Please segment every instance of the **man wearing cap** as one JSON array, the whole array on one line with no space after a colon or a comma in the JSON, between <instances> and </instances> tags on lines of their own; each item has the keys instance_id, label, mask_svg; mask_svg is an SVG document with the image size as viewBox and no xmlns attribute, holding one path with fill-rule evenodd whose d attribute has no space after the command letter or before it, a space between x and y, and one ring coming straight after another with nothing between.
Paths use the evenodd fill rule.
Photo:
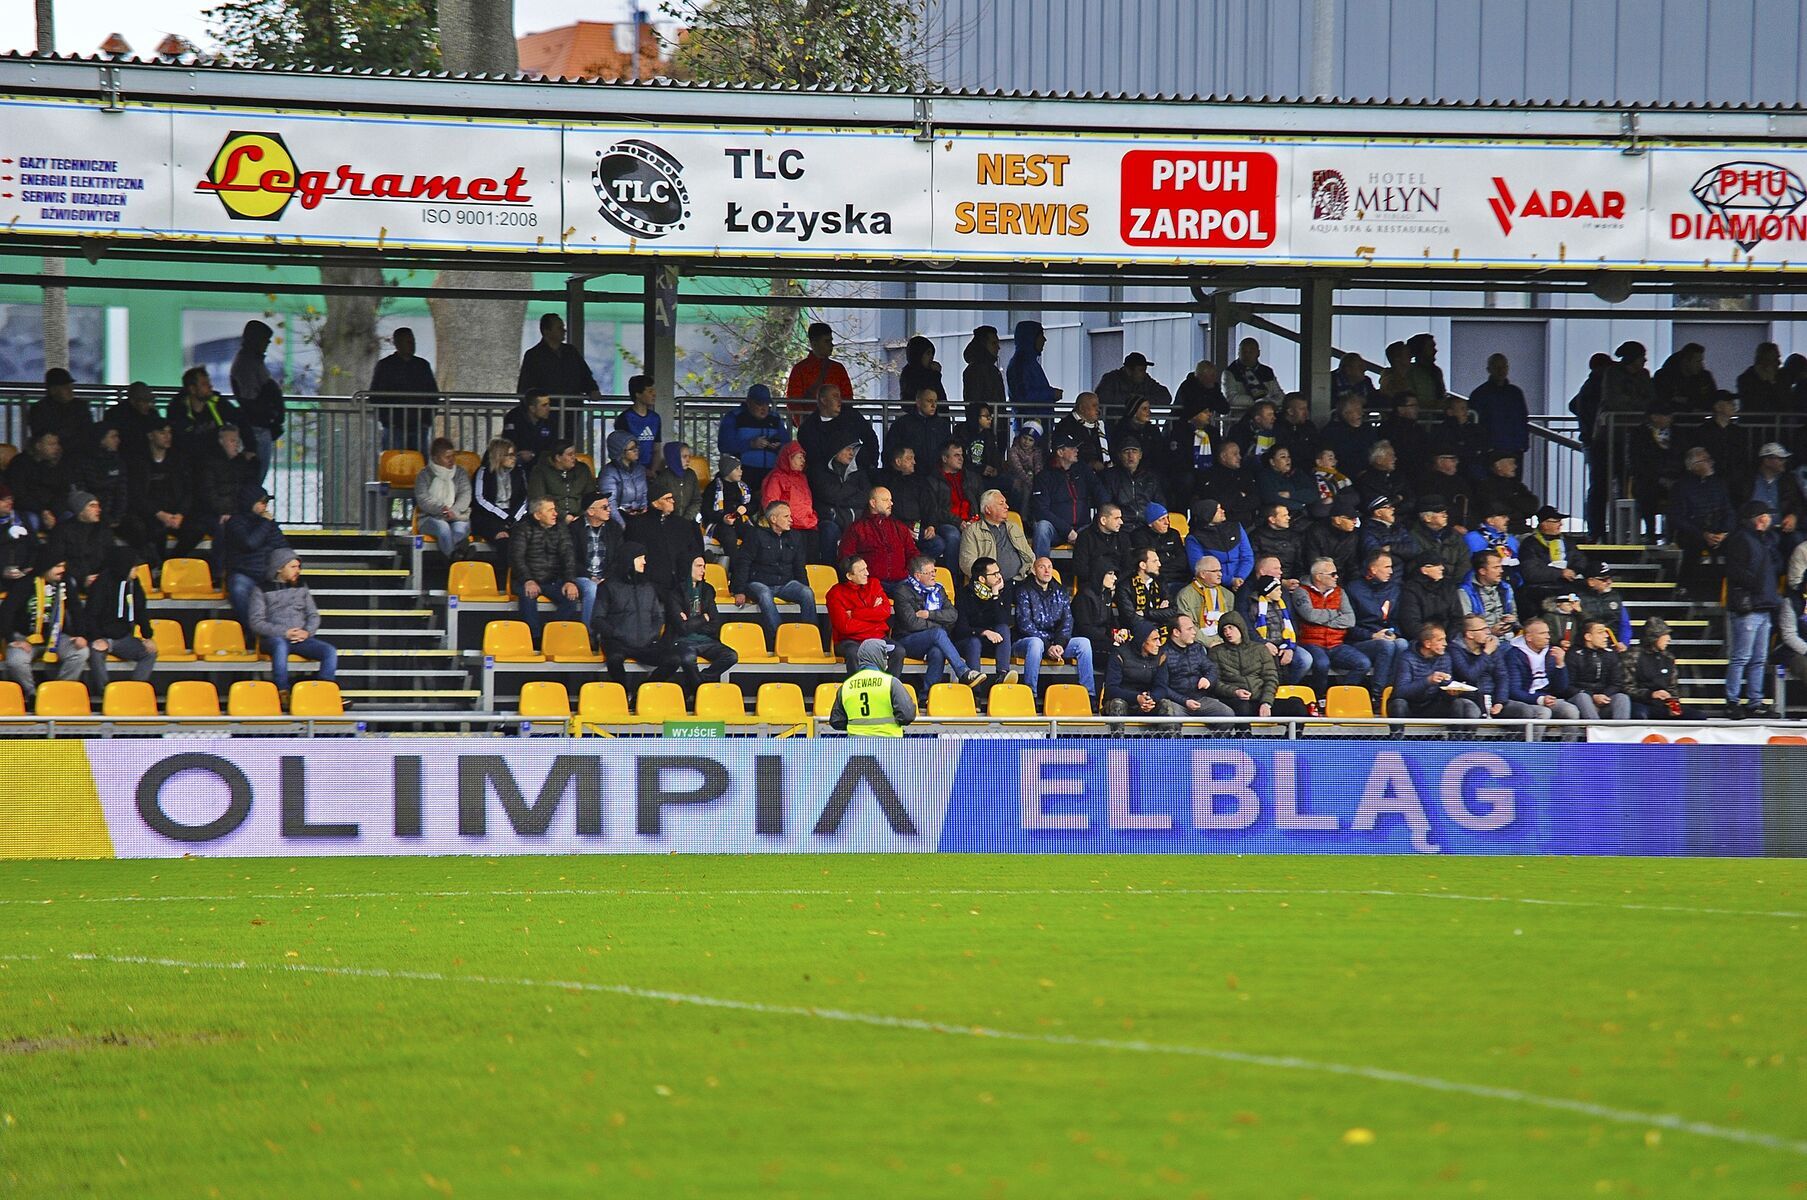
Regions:
<instances>
[{"instance_id":1,"label":"man wearing cap","mask_svg":"<svg viewBox=\"0 0 1807 1200\"><path fill-rule=\"evenodd\" d=\"M1462 470L1461 457L1454 445L1438 437L1433 440L1431 447L1431 465L1417 480L1417 492L1440 495L1448 505L1451 526L1460 534L1464 534L1481 520L1474 498L1476 483Z\"/></svg>"},{"instance_id":2,"label":"man wearing cap","mask_svg":"<svg viewBox=\"0 0 1807 1200\"><path fill-rule=\"evenodd\" d=\"M669 484L655 481L647 488L650 501L648 509L628 522L624 535L626 540L638 542L646 548L647 565L643 569L647 578L661 595L676 588L689 577L692 560L705 552L699 524L677 514L675 493Z\"/></svg>"},{"instance_id":3,"label":"man wearing cap","mask_svg":"<svg viewBox=\"0 0 1807 1200\"><path fill-rule=\"evenodd\" d=\"M574 581L579 591L581 620L590 627L598 595L609 572L618 563L623 534L612 518L612 497L598 490L591 490L582 497L582 516L568 526L578 569Z\"/></svg>"},{"instance_id":4,"label":"man wearing cap","mask_svg":"<svg viewBox=\"0 0 1807 1200\"><path fill-rule=\"evenodd\" d=\"M1716 470L1715 461L1708 451L1697 446L1686 451L1684 463L1687 473L1675 485L1671 493L1670 534L1683 551L1678 579L1684 584L1698 587L1710 581L1712 568L1734 526L1733 505L1726 481Z\"/></svg>"},{"instance_id":5,"label":"man wearing cap","mask_svg":"<svg viewBox=\"0 0 1807 1200\"><path fill-rule=\"evenodd\" d=\"M1397 626L1402 635L1415 640L1424 624L1434 624L1459 629L1463 613L1459 584L1450 577L1443 559L1433 555L1415 560L1401 585L1398 609Z\"/></svg>"},{"instance_id":6,"label":"man wearing cap","mask_svg":"<svg viewBox=\"0 0 1807 1200\"><path fill-rule=\"evenodd\" d=\"M1125 356L1121 367L1106 372L1098 382L1096 393L1105 418L1113 422L1127 416L1132 410L1135 402L1146 399L1158 410L1172 407L1173 398L1168 389L1149 374L1150 361L1139 352L1132 352Z\"/></svg>"},{"instance_id":7,"label":"man wearing cap","mask_svg":"<svg viewBox=\"0 0 1807 1200\"><path fill-rule=\"evenodd\" d=\"M1398 523L1396 517L1396 502L1390 494L1380 494L1366 500L1363 506L1365 514L1361 527L1361 545L1364 559L1382 550L1401 555L1407 533Z\"/></svg>"},{"instance_id":8,"label":"man wearing cap","mask_svg":"<svg viewBox=\"0 0 1807 1200\"><path fill-rule=\"evenodd\" d=\"M1331 501L1324 519L1315 521L1305 533L1302 551L1307 561L1328 557L1335 565L1340 578L1351 580L1358 577L1363 556L1362 538L1359 526L1361 507L1357 497L1347 489Z\"/></svg>"},{"instance_id":9,"label":"man wearing cap","mask_svg":"<svg viewBox=\"0 0 1807 1200\"><path fill-rule=\"evenodd\" d=\"M1577 611L1580 618L1602 622L1611 633L1616 650L1622 653L1627 649L1632 637L1630 618L1621 594L1614 589L1612 567L1604 561L1591 560L1584 569L1585 587L1577 593L1578 599Z\"/></svg>"},{"instance_id":10,"label":"man wearing cap","mask_svg":"<svg viewBox=\"0 0 1807 1200\"><path fill-rule=\"evenodd\" d=\"M1150 502L1142 511L1143 522L1131 533L1131 553L1140 553L1145 550L1154 550L1159 557L1161 578L1167 595L1171 597L1187 584L1190 577L1189 559L1182 539L1177 530L1173 529L1170 514L1161 504Z\"/></svg>"},{"instance_id":11,"label":"man wearing cap","mask_svg":"<svg viewBox=\"0 0 1807 1200\"><path fill-rule=\"evenodd\" d=\"M1701 448L1711 455L1717 472L1727 480L1728 489L1735 494L1752 464L1752 443L1749 432L1738 422L1739 402L1733 393L1721 390L1715 393L1709 419L1687 431L1683 440L1685 451Z\"/></svg>"},{"instance_id":12,"label":"man wearing cap","mask_svg":"<svg viewBox=\"0 0 1807 1200\"><path fill-rule=\"evenodd\" d=\"M56 679L79 680L85 670L90 651L86 639L73 631L79 627L74 588L66 579L66 565L51 546L39 550L34 578L15 582L0 603L0 636L6 640L4 663L6 677L19 685L29 706L37 690L31 667L52 649L57 654Z\"/></svg>"},{"instance_id":13,"label":"man wearing cap","mask_svg":"<svg viewBox=\"0 0 1807 1200\"><path fill-rule=\"evenodd\" d=\"M1404 541L1403 552L1407 558L1417 560L1435 556L1445 565L1445 579L1458 580L1465 576L1469 563L1469 555L1464 540L1451 528L1447 502L1441 495L1425 494L1416 500L1417 519L1408 530Z\"/></svg>"},{"instance_id":14,"label":"man wearing cap","mask_svg":"<svg viewBox=\"0 0 1807 1200\"><path fill-rule=\"evenodd\" d=\"M1135 438L1126 438L1121 441L1114 464L1099 474L1099 483L1104 497L1119 506L1124 514L1126 526L1132 533L1145 523L1143 514L1152 503L1164 507L1164 488L1157 471L1148 466L1142 442Z\"/></svg>"},{"instance_id":15,"label":"man wearing cap","mask_svg":"<svg viewBox=\"0 0 1807 1200\"><path fill-rule=\"evenodd\" d=\"M1769 705L1765 695L1770 637L1775 613L1781 606L1779 582L1782 566L1771 527L1774 514L1762 501L1750 501L1740 508L1738 528L1726 541L1726 606L1730 631L1725 685L1726 715L1734 719L1767 716Z\"/></svg>"},{"instance_id":16,"label":"man wearing cap","mask_svg":"<svg viewBox=\"0 0 1807 1200\"><path fill-rule=\"evenodd\" d=\"M34 440L46 432L58 434L65 449L72 450L91 441L93 418L87 402L76 398L73 376L65 368L51 367L45 373L45 397L31 405L27 415L28 434Z\"/></svg>"},{"instance_id":17,"label":"man wearing cap","mask_svg":"<svg viewBox=\"0 0 1807 1200\"><path fill-rule=\"evenodd\" d=\"M1522 583L1519 554L1520 542L1509 531L1511 515L1497 504L1488 506L1492 511L1481 511L1478 524L1467 532L1463 539L1466 550L1472 555L1487 551L1498 554L1506 571L1506 577L1516 590Z\"/></svg>"},{"instance_id":18,"label":"man wearing cap","mask_svg":"<svg viewBox=\"0 0 1807 1200\"><path fill-rule=\"evenodd\" d=\"M788 439L784 420L772 412L770 389L764 384L754 384L749 388L743 405L722 418L718 428L718 449L720 453L733 455L742 462L745 482L756 497L760 494L764 478L776 464L779 452ZM806 445L806 460L810 460L810 451Z\"/></svg>"},{"instance_id":19,"label":"man wearing cap","mask_svg":"<svg viewBox=\"0 0 1807 1200\"><path fill-rule=\"evenodd\" d=\"M1569 515L1547 504L1535 512L1535 528L1519 542L1520 571L1523 581L1520 599L1528 611L1536 611L1551 596L1577 591L1588 559L1563 532L1563 525Z\"/></svg>"},{"instance_id":20,"label":"man wearing cap","mask_svg":"<svg viewBox=\"0 0 1807 1200\"><path fill-rule=\"evenodd\" d=\"M1080 449L1074 437L1056 436L1049 462L1035 477L1032 486L1030 508L1032 546L1037 557L1046 556L1055 544L1072 544L1092 520L1092 515L1101 500L1101 490L1092 471L1079 461Z\"/></svg>"},{"instance_id":21,"label":"man wearing cap","mask_svg":"<svg viewBox=\"0 0 1807 1200\"><path fill-rule=\"evenodd\" d=\"M103 522L100 501L90 493L78 491L71 493L68 503L73 518L58 523L48 540L67 565L67 577L83 594L105 564L108 552L114 543L111 531Z\"/></svg>"},{"instance_id":22,"label":"man wearing cap","mask_svg":"<svg viewBox=\"0 0 1807 1200\"><path fill-rule=\"evenodd\" d=\"M1470 397L1473 408L1487 436L1488 449L1512 454L1520 462L1530 445L1529 411L1524 392L1509 380L1509 362L1505 354L1491 354L1486 362L1487 380L1475 387Z\"/></svg>"},{"instance_id":23,"label":"man wearing cap","mask_svg":"<svg viewBox=\"0 0 1807 1200\"><path fill-rule=\"evenodd\" d=\"M1799 529L1803 512L1807 512L1807 499L1795 474L1786 469L1790 453L1780 443L1768 442L1758 450L1757 469L1748 486L1744 500L1765 503L1776 517L1772 530L1777 534L1780 552L1786 557L1800 540Z\"/></svg>"}]
</instances>

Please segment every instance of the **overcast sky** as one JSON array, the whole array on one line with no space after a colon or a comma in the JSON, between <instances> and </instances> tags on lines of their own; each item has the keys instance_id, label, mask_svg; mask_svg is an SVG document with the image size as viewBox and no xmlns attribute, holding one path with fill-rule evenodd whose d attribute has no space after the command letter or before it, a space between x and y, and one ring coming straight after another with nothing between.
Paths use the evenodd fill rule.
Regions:
<instances>
[{"instance_id":1,"label":"overcast sky","mask_svg":"<svg viewBox=\"0 0 1807 1200\"><path fill-rule=\"evenodd\" d=\"M177 33L200 45L211 44L202 12L218 0L74 0L56 0L57 51L67 54L92 54L113 31L121 34L137 54L149 56L166 33ZM524 33L556 28L579 20L616 21L630 10L630 0L515 0L516 31ZM34 7L30 0L0 0L0 53L36 49ZM658 17L658 0L642 0L642 9Z\"/></svg>"}]
</instances>

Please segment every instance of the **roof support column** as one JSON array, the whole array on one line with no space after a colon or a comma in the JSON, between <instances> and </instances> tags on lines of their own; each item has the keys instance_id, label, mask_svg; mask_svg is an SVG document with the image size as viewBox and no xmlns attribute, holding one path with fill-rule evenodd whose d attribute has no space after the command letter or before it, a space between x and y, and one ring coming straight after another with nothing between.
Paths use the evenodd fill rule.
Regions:
<instances>
[{"instance_id":1,"label":"roof support column","mask_svg":"<svg viewBox=\"0 0 1807 1200\"><path fill-rule=\"evenodd\" d=\"M1300 285L1300 356L1299 389L1309 400L1312 419L1320 423L1327 421L1331 415L1332 327L1335 287L1334 280L1313 276Z\"/></svg>"},{"instance_id":2,"label":"roof support column","mask_svg":"<svg viewBox=\"0 0 1807 1200\"><path fill-rule=\"evenodd\" d=\"M1216 291L1209 296L1209 344L1208 357L1221 371L1227 368L1233 359L1232 339L1235 323L1232 313L1232 294L1227 291Z\"/></svg>"},{"instance_id":3,"label":"roof support column","mask_svg":"<svg viewBox=\"0 0 1807 1200\"><path fill-rule=\"evenodd\" d=\"M588 276L573 276L566 279L565 322L568 344L576 348L580 354L584 351L585 317L585 284Z\"/></svg>"},{"instance_id":4,"label":"roof support column","mask_svg":"<svg viewBox=\"0 0 1807 1200\"><path fill-rule=\"evenodd\" d=\"M648 268L644 278L643 309L643 348L641 373L651 376L655 389L656 407L665 427L675 440L682 419L681 406L677 403L676 356L677 295L679 272L678 267L660 264Z\"/></svg>"}]
</instances>

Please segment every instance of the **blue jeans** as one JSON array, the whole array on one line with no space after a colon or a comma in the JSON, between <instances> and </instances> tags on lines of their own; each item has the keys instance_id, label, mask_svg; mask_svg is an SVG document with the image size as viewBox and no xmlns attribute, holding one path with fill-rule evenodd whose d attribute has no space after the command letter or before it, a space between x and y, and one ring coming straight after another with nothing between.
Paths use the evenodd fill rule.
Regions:
<instances>
[{"instance_id":1,"label":"blue jeans","mask_svg":"<svg viewBox=\"0 0 1807 1200\"><path fill-rule=\"evenodd\" d=\"M775 589L758 581L749 581L746 594L760 610L761 620L769 636L774 637L779 623L776 600L794 601L799 607L799 619L812 624L818 619L814 592L807 583L792 580L784 583Z\"/></svg>"},{"instance_id":2,"label":"blue jeans","mask_svg":"<svg viewBox=\"0 0 1807 1200\"><path fill-rule=\"evenodd\" d=\"M1059 533L1065 531L1057 531L1052 523L1044 521L1034 521L1030 530L1033 553L1037 557L1045 557L1049 555Z\"/></svg>"},{"instance_id":3,"label":"blue jeans","mask_svg":"<svg viewBox=\"0 0 1807 1200\"><path fill-rule=\"evenodd\" d=\"M1766 610L1744 614L1730 614L1730 649L1725 681L1725 695L1728 703L1756 703L1764 700L1772 614Z\"/></svg>"},{"instance_id":4,"label":"blue jeans","mask_svg":"<svg viewBox=\"0 0 1807 1200\"><path fill-rule=\"evenodd\" d=\"M547 585L542 583L542 596L551 601L554 606L553 619L576 620L580 617L581 583L579 599L566 599L562 592L562 584ZM518 611L521 618L537 638L543 626L543 620L538 605L539 597L528 598L523 591L518 595ZM524 587L525 581L517 581L515 587Z\"/></svg>"},{"instance_id":5,"label":"blue jeans","mask_svg":"<svg viewBox=\"0 0 1807 1200\"><path fill-rule=\"evenodd\" d=\"M448 557L469 537L470 525L468 521L447 521L441 518L422 516L419 521L420 533L433 537L436 541L438 550Z\"/></svg>"},{"instance_id":6,"label":"blue jeans","mask_svg":"<svg viewBox=\"0 0 1807 1200\"><path fill-rule=\"evenodd\" d=\"M983 657L988 650L993 653L996 675L1001 676L1011 670L1013 647L1010 625L1000 625L990 629L1003 637L1000 642L992 643L976 634L961 641L960 645L966 659L974 669L983 669Z\"/></svg>"},{"instance_id":7,"label":"blue jeans","mask_svg":"<svg viewBox=\"0 0 1807 1200\"><path fill-rule=\"evenodd\" d=\"M1322 700L1328 689L1332 669L1342 674L1342 683L1356 683L1369 674L1372 664L1368 657L1347 643L1331 647L1301 644L1295 648L1295 652L1304 651L1312 661L1310 672L1314 689Z\"/></svg>"},{"instance_id":8,"label":"blue jeans","mask_svg":"<svg viewBox=\"0 0 1807 1200\"><path fill-rule=\"evenodd\" d=\"M253 426L246 426L244 430L249 446L258 456L262 473L259 481L260 485L266 483L273 468L274 452L274 438L269 430Z\"/></svg>"},{"instance_id":9,"label":"blue jeans","mask_svg":"<svg viewBox=\"0 0 1807 1200\"><path fill-rule=\"evenodd\" d=\"M1277 656L1274 661L1281 684L1299 684L1305 681L1315 665L1315 660L1310 652L1310 648L1298 643L1287 643L1286 647L1291 648L1293 652L1290 663L1281 663Z\"/></svg>"},{"instance_id":10,"label":"blue jeans","mask_svg":"<svg viewBox=\"0 0 1807 1200\"><path fill-rule=\"evenodd\" d=\"M1093 664L1093 651L1088 638L1075 636L1065 645L1064 658L1075 666L1079 682L1091 697L1096 700L1096 687ZM1040 670L1048 643L1041 637L1029 636L1021 639L1020 645L1024 660L1024 681L1033 693L1037 688Z\"/></svg>"},{"instance_id":11,"label":"blue jeans","mask_svg":"<svg viewBox=\"0 0 1807 1200\"><path fill-rule=\"evenodd\" d=\"M336 648L317 637L310 637L300 643L291 643L285 638L264 638L265 649L271 656L274 683L279 690L287 690L290 685L290 657L294 656L317 661L320 665L316 678L320 680L331 680L335 678L337 653Z\"/></svg>"},{"instance_id":12,"label":"blue jeans","mask_svg":"<svg viewBox=\"0 0 1807 1200\"><path fill-rule=\"evenodd\" d=\"M249 602L252 594L258 590L259 583L249 575L238 572L227 573L224 582L224 588L231 606L241 624L248 620Z\"/></svg>"},{"instance_id":13,"label":"blue jeans","mask_svg":"<svg viewBox=\"0 0 1807 1200\"><path fill-rule=\"evenodd\" d=\"M578 588L581 619L586 628L590 628L593 611L600 589L600 581L592 580L587 577L579 577L573 581Z\"/></svg>"},{"instance_id":14,"label":"blue jeans","mask_svg":"<svg viewBox=\"0 0 1807 1200\"><path fill-rule=\"evenodd\" d=\"M969 667L955 647L944 628L937 626L930 629L901 635L897 640L906 655L923 658L927 664L922 691L926 695L929 687L941 680L944 667L951 664L957 682L967 674Z\"/></svg>"},{"instance_id":15,"label":"blue jeans","mask_svg":"<svg viewBox=\"0 0 1807 1200\"><path fill-rule=\"evenodd\" d=\"M1377 697L1393 678L1398 657L1404 651L1406 643L1403 639L1372 639L1351 643L1345 641L1344 646L1362 655L1371 665L1368 677L1370 689Z\"/></svg>"},{"instance_id":16,"label":"blue jeans","mask_svg":"<svg viewBox=\"0 0 1807 1200\"><path fill-rule=\"evenodd\" d=\"M924 528L919 544L922 553L935 558L938 564L952 568L958 561L960 538L960 527L951 523Z\"/></svg>"}]
</instances>

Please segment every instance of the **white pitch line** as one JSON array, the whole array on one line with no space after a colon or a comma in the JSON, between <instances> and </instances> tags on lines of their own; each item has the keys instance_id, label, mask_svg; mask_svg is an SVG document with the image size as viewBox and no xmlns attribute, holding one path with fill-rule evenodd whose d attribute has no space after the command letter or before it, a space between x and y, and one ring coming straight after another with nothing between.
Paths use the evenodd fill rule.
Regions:
<instances>
[{"instance_id":1,"label":"white pitch line","mask_svg":"<svg viewBox=\"0 0 1807 1200\"><path fill-rule=\"evenodd\" d=\"M1807 1156L1807 1142L1774 1134L1726 1127L1667 1113L1649 1113L1501 1087L1473 1084L1375 1067L1178 1044L1031 1033L894 1016L806 1006L773 1004L615 984L468 975L448 975L441 972L329 966L295 963L203 962L156 957L71 953L69 961L148 966L191 971L279 971L353 978L531 988L615 995L692 1006L1011 1042L1208 1059L1241 1065L1347 1077L1567 1112L1627 1125L1653 1127Z\"/></svg>"},{"instance_id":2,"label":"white pitch line","mask_svg":"<svg viewBox=\"0 0 1807 1200\"><path fill-rule=\"evenodd\" d=\"M350 900L493 897L497 898L638 896L643 897L782 896L1094 896L1106 898L1121 896L1325 896L1397 898L1554 907L1598 908L1629 911L1773 918L1794 920L1807 919L1807 911L1760 910L1448 893L1426 893L1379 889L1179 888L1069 889L975 889L941 888L903 889L758 888L731 889L532 888L524 889L263 893L228 895L205 894L90 896L58 898L0 898L0 905L50 906L59 903L137 903Z\"/></svg>"}]
</instances>

